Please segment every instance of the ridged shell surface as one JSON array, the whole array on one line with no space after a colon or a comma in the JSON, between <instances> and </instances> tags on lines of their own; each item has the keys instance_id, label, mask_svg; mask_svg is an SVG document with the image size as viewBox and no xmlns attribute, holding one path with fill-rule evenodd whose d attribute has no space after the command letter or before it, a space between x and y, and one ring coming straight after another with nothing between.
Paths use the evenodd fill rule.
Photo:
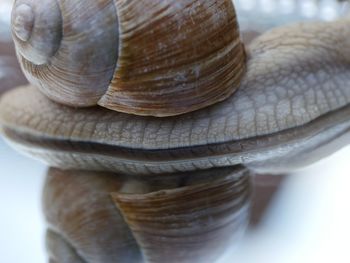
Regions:
<instances>
[{"instance_id":1,"label":"ridged shell surface","mask_svg":"<svg viewBox=\"0 0 350 263\"><path fill-rule=\"evenodd\" d=\"M98 103L103 106L118 111L140 115L164 116L175 115L196 110L223 100L229 96L238 88L240 80L245 70L245 58L243 46L241 42L234 8L230 0L182 0L178 1L170 0L141 1L137 0L130 1L116 1L120 27L120 51L115 75L107 92Z\"/></svg>"}]
</instances>

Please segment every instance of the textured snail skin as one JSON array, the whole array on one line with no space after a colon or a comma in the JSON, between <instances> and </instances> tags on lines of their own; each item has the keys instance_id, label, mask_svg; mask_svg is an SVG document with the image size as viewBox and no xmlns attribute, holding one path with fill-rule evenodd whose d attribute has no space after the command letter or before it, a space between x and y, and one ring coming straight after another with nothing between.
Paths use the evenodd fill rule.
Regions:
<instances>
[{"instance_id":1,"label":"textured snail skin","mask_svg":"<svg viewBox=\"0 0 350 263\"><path fill-rule=\"evenodd\" d=\"M58 0L47 0L39 2L32 0L16 0L12 14L12 30L19 60L28 79L52 100L75 107L98 105L117 111L139 115L148 115L160 117L178 115L212 105L227 98L235 92L245 71L245 52L241 41L234 7L231 0L163 0L142 1L136 0L85 0L77 2Z\"/></svg>"},{"instance_id":2,"label":"textured snail skin","mask_svg":"<svg viewBox=\"0 0 350 263\"><path fill-rule=\"evenodd\" d=\"M134 116L110 111L101 108L75 109L59 105L52 102L31 87L26 89L18 89L3 97L0 104L0 119L5 137L14 144L17 149L56 167L67 169L86 169L110 171L117 171L130 174L146 174L206 169L214 167L243 164L263 172L283 172L315 161L347 144L347 134L350 124L349 116L350 90L348 86L350 76L348 54L350 49L349 30L349 20L342 20L332 23L305 23L275 29L257 38L247 49L250 55L247 66L247 72L238 91L226 101L198 111L180 116L164 119Z\"/></svg>"},{"instance_id":3,"label":"textured snail skin","mask_svg":"<svg viewBox=\"0 0 350 263\"><path fill-rule=\"evenodd\" d=\"M115 174L50 169L44 189L44 210L49 226L47 237L47 245L52 262L70 263L87 262L92 263L133 262L212 263L229 247L237 243L248 223L250 192L249 172L241 167L219 169L201 172L155 176L144 179L138 177L122 176Z\"/></svg>"}]
</instances>

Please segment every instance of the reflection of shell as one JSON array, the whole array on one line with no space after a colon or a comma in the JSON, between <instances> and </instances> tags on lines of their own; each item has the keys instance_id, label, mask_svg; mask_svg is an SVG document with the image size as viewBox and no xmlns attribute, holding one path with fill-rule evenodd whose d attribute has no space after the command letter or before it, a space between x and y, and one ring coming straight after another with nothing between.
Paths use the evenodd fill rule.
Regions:
<instances>
[{"instance_id":1,"label":"reflection of shell","mask_svg":"<svg viewBox=\"0 0 350 263\"><path fill-rule=\"evenodd\" d=\"M63 260L69 257L75 260L68 263L89 262L103 263L122 262L129 263L142 261L139 252L141 251L146 262L192 262L211 263L221 256L226 248L236 243L248 222L248 212L250 192L248 172L242 168L224 168L220 169L185 174L165 175L144 178L121 176L113 174L85 172L73 172L51 169L48 176L44 193L44 205L46 217L50 225L47 237L47 242L53 262L69 262ZM117 206L113 206L113 199ZM127 225L121 216L125 218Z\"/></svg>"},{"instance_id":2,"label":"reflection of shell","mask_svg":"<svg viewBox=\"0 0 350 263\"><path fill-rule=\"evenodd\" d=\"M127 262L131 263L140 261L140 254L136 243L129 229L110 198L109 193L120 189L121 183L114 176L102 174L97 176L93 173L85 172L66 172L52 169L49 172L44 190L44 211L51 231L62 237L67 244L60 242L56 242L54 246L50 248L53 252L50 252L51 256L56 256L55 260L60 263L62 259L66 255L55 255L59 253L55 250L72 248L85 262L97 262L104 263ZM50 233L48 237L48 245L53 243ZM118 261L127 258L131 261Z\"/></svg>"},{"instance_id":3,"label":"reflection of shell","mask_svg":"<svg viewBox=\"0 0 350 263\"><path fill-rule=\"evenodd\" d=\"M12 30L20 61L28 79L52 99L65 104L76 106L89 106L98 104L114 110L141 115L167 116L176 115L205 107L225 99L233 93L238 87L245 68L245 53L241 42L234 8L231 0L163 0L145 1L133 0L129 1L89 0L79 2L67 1L44 0L39 3L32 0L17 0L12 15Z\"/></svg>"},{"instance_id":4,"label":"reflection of shell","mask_svg":"<svg viewBox=\"0 0 350 263\"><path fill-rule=\"evenodd\" d=\"M50 253L50 262L48 263L85 263L77 253L77 251L62 237L58 234L50 230L48 230L46 236L46 243L47 249Z\"/></svg>"}]
</instances>

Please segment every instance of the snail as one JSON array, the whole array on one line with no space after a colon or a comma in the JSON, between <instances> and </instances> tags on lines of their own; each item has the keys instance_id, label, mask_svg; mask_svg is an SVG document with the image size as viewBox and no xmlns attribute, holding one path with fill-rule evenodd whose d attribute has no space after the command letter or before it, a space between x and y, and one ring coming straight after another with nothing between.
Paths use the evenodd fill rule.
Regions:
<instances>
[{"instance_id":1,"label":"snail","mask_svg":"<svg viewBox=\"0 0 350 263\"><path fill-rule=\"evenodd\" d=\"M330 22L303 23L276 28L258 37L248 47L236 46L248 55L247 59L235 57L231 61L244 60L242 81L234 94L219 102L213 97L212 105L185 113L172 109L169 117L139 116L150 110L129 114L98 107L73 107L61 104L66 98L52 100L53 95L45 95L37 89L44 90L44 84L33 75L44 76L53 60L46 64L43 54L55 54L54 59L59 58L59 48L67 44L65 31L52 31L51 38L63 39L58 48L40 50L41 44L33 45L41 51L27 51L22 42L30 43L41 20L41 6L34 9L30 0L16 2L13 14L13 32L22 66L32 84L7 93L0 99L0 122L3 136L16 149L53 167L50 171L44 193L44 209L49 226L47 242L52 262L115 262L120 243L116 236L126 237L121 243L130 248L122 251L124 263L132 256L134 261L165 262L163 252L175 256L167 258L166 262L206 262L214 262L230 243L228 238L245 229L249 204L250 183L248 179L250 174L267 172L276 173L286 172L311 163L333 152L348 143L347 134L350 127L349 111L350 99L349 79L350 21L346 19ZM64 24L76 8L83 10L78 16L90 13L90 5L85 11L79 4L67 10L69 3L56 1L47 3L55 11L58 19ZM97 4L105 10L115 7L119 20L123 4L139 4L132 1L116 1L116 6L109 2L95 1L91 7ZM98 225L98 217L106 215L110 229ZM221 222L234 222L232 231L222 227ZM78 198L76 191L85 197L100 194L101 199ZM213 216L222 206L233 210ZM56 92L54 79L44 77ZM92 21L93 29L99 31L99 21ZM101 34L117 29L106 26ZM222 204L213 188L220 190ZM43 29L50 31L52 19ZM61 64L69 72L77 73L68 66ZM207 237L199 239L197 230ZM227 1L212 1L219 6ZM29 59L37 59L36 64L29 64ZM207 226L214 229L206 236ZM225 244L218 248L215 241ZM82 96L79 101L91 100ZM228 4L225 12L233 7ZM37 74L27 73L30 69ZM197 207L204 208L198 213ZM63 83L69 78L61 78ZM160 2L151 2L161 6ZM97 217L89 217L95 213ZM168 4L175 2L163 1Z\"/></svg>"},{"instance_id":2,"label":"snail","mask_svg":"<svg viewBox=\"0 0 350 263\"><path fill-rule=\"evenodd\" d=\"M350 99L350 91L347 87L350 75L348 69L347 51L350 43L348 39L348 19L330 23L320 22L287 26L275 29L260 36L248 47L250 58L247 63L247 72L238 91L225 101L204 109L170 118L159 118L145 117L120 113L97 107L77 109L54 103L32 86L16 89L4 95L0 104L0 116L3 134L15 147L55 167L66 169L84 169L98 171L107 171L131 174L149 174L183 172L242 164L261 172L287 172L291 169L314 161L330 153L322 150L347 131L348 125L347 111Z\"/></svg>"},{"instance_id":3,"label":"snail","mask_svg":"<svg viewBox=\"0 0 350 263\"><path fill-rule=\"evenodd\" d=\"M32 0L16 0L12 15L12 31L22 69L30 82L36 86L52 100L75 107L84 107L98 105L120 112L163 117L177 115L203 108L228 98L238 87L245 70L245 53L242 45L234 8L231 0L172 0L140 1L86 0L79 3L59 0L47 0L39 2Z\"/></svg>"}]
</instances>

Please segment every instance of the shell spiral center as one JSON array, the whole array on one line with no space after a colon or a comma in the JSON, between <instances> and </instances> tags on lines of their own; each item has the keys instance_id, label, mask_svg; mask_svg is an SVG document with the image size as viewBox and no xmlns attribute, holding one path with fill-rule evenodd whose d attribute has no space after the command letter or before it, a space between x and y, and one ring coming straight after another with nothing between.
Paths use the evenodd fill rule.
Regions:
<instances>
[{"instance_id":1,"label":"shell spiral center","mask_svg":"<svg viewBox=\"0 0 350 263\"><path fill-rule=\"evenodd\" d=\"M35 17L34 14L32 7L27 4L21 4L15 8L14 13L14 24L13 26L14 32L18 38L25 42L26 41L28 41L31 36L33 29Z\"/></svg>"}]
</instances>

